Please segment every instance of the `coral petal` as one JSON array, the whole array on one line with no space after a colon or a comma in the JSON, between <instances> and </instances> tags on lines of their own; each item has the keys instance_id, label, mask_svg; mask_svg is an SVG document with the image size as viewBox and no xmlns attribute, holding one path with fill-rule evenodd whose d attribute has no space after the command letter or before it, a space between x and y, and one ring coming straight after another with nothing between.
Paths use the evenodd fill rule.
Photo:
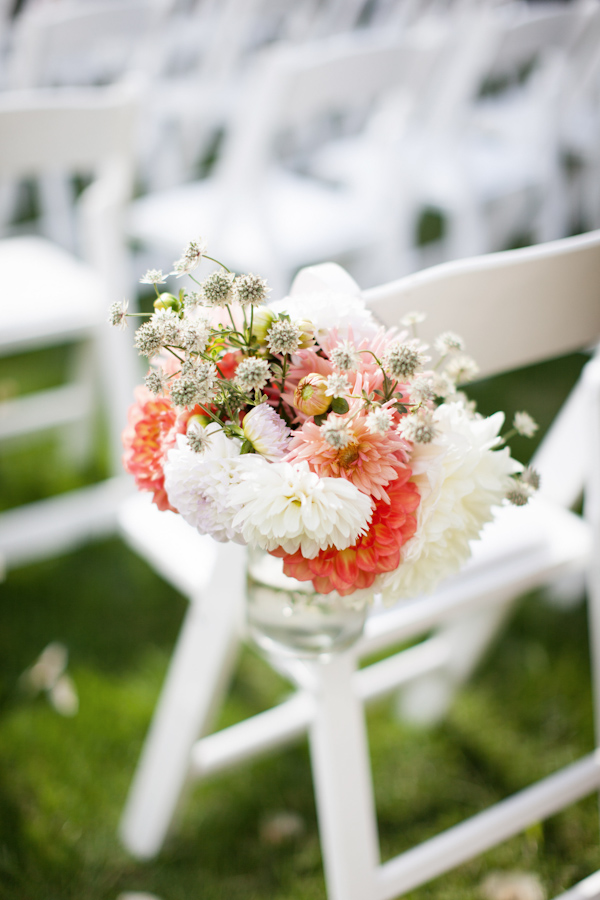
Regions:
<instances>
[{"instance_id":1,"label":"coral petal","mask_svg":"<svg viewBox=\"0 0 600 900\"><path fill-rule=\"evenodd\" d=\"M358 566L356 556L356 550L353 548L349 548L338 553L335 559L335 572L339 578L343 580L346 584L353 584L358 576Z\"/></svg>"},{"instance_id":2,"label":"coral petal","mask_svg":"<svg viewBox=\"0 0 600 900\"><path fill-rule=\"evenodd\" d=\"M356 550L356 558L359 569L366 572L375 572L378 556L376 550L371 547L358 546Z\"/></svg>"}]
</instances>

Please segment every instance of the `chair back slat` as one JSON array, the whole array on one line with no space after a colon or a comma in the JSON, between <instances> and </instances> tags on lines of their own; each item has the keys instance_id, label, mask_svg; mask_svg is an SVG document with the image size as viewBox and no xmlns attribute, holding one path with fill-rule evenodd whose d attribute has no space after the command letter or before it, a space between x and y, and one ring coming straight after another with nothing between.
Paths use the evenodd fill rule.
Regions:
<instances>
[{"instance_id":1,"label":"chair back slat","mask_svg":"<svg viewBox=\"0 0 600 900\"><path fill-rule=\"evenodd\" d=\"M135 126L135 118L132 113L138 88L133 83L104 88L43 89L5 92L0 98L0 177L9 178L25 177L58 169L95 171L110 158L130 155L133 144L132 130Z\"/></svg>"},{"instance_id":2,"label":"chair back slat","mask_svg":"<svg viewBox=\"0 0 600 900\"><path fill-rule=\"evenodd\" d=\"M384 96L409 84L412 96L418 96L418 86L424 83L438 55L438 47L435 41L416 42L382 33L344 35L300 46L279 46L265 51L246 80L244 91L245 101L239 104L218 168L225 181L234 182L242 189L256 183L264 167L268 167L274 151L277 137L286 130L306 127L321 117L342 115L372 108Z\"/></svg>"},{"instance_id":3,"label":"chair back slat","mask_svg":"<svg viewBox=\"0 0 600 900\"><path fill-rule=\"evenodd\" d=\"M475 355L483 377L518 368L594 345L600 340L600 230L582 235L532 247L446 263L365 292L367 303L377 317L388 327L396 325L406 312L417 310L424 312L428 318L419 327L419 336L429 343L441 332L449 330L459 333L466 343L466 349Z\"/></svg>"}]
</instances>

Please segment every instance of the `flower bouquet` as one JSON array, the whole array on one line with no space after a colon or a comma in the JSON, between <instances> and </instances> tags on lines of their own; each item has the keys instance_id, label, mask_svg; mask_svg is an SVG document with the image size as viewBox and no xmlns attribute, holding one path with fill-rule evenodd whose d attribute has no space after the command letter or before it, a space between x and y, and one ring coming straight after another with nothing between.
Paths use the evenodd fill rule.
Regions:
<instances>
[{"instance_id":1,"label":"flower bouquet","mask_svg":"<svg viewBox=\"0 0 600 900\"><path fill-rule=\"evenodd\" d=\"M471 554L471 543L505 500L522 505L537 487L538 476L513 459L505 440L513 433L532 435L538 426L525 412L516 414L513 429L502 437L503 413L482 417L458 386L475 376L478 368L455 333L442 333L430 350L417 336L420 313L407 314L395 329L379 327L356 290L303 293L297 289L288 297L267 304L269 289L261 277L251 274L235 275L207 254L203 240L190 243L170 274L190 279L177 295L158 289L166 280L161 271L149 270L141 281L155 286L154 312L136 329L135 346L151 363L144 385L138 388L124 435L124 465L161 510L173 510L204 535L249 545L257 571L278 567L272 584L287 591L282 614L292 618L295 607L308 605L329 612L361 609L377 594L386 604L431 591L442 579L458 570ZM113 304L109 317L113 325L126 324L127 304ZM204 258L216 267L201 281L197 271Z\"/></svg>"}]
</instances>

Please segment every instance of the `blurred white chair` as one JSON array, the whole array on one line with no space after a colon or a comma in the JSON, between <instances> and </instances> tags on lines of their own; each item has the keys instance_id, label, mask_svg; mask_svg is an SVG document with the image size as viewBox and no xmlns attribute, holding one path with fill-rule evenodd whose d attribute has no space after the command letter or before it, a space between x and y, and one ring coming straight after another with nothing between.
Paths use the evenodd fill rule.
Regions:
<instances>
[{"instance_id":1,"label":"blurred white chair","mask_svg":"<svg viewBox=\"0 0 600 900\"><path fill-rule=\"evenodd\" d=\"M243 589L243 552L234 545L218 545L186 528L185 522L151 509L145 498L132 498L121 512L124 537L162 574L192 599L135 778L120 829L125 846L138 857L150 857L160 850L185 785L269 751L309 732L328 894L334 900L388 900L435 877L599 787L600 765L593 755L418 848L380 865L362 704L426 677L445 688L444 701L477 659L504 608L516 595L548 583L567 572L589 568L593 650L600 647L600 468L596 462L600 443L600 365L596 359L587 369L580 385L537 453L545 489L527 508L504 508L477 545L468 567L431 594L369 616L360 644L327 662L273 661L299 688L291 698L266 712L213 734L205 736L228 676L239 640ZM482 363L482 375L491 375L585 347L600 337L600 311L596 288L600 274L600 231L542 246L450 263L367 292L368 304L390 326L412 308L428 312L425 339L449 328L461 332ZM326 264L301 271L293 288L300 293L353 284L339 267ZM409 649L357 671L356 660L425 635L437 627L439 631ZM586 522L569 511L567 505L586 480ZM565 451L570 461L565 484Z\"/></svg>"},{"instance_id":2,"label":"blurred white chair","mask_svg":"<svg viewBox=\"0 0 600 900\"><path fill-rule=\"evenodd\" d=\"M513 240L527 235L532 243L560 238L568 232L558 149L556 107L568 47L582 24L583 6L575 3L566 7L537 9L520 4L508 4L497 9L483 9L472 15L473 23L466 26L464 51L456 40L457 64L462 68L461 77L450 78L442 85L429 116L422 143L417 139L407 158L411 193L421 207L440 208L446 219L445 252L450 259L503 249Z\"/></svg>"},{"instance_id":3,"label":"blurred white chair","mask_svg":"<svg viewBox=\"0 0 600 900\"><path fill-rule=\"evenodd\" d=\"M215 175L201 181L142 197L132 205L130 234L152 253L153 265L169 266L194 234L211 235L211 253L239 271L254 268L263 273L277 291L285 290L298 266L328 258L344 258L367 251L380 239L382 225L378 192L359 185L345 190L285 167L276 159L277 143L286 129L299 131L336 114L363 111L385 92L412 81L413 96L418 97L418 85L426 75L436 49L380 35L351 35L298 47L278 47L265 53L246 82Z\"/></svg>"},{"instance_id":4,"label":"blurred white chair","mask_svg":"<svg viewBox=\"0 0 600 900\"><path fill-rule=\"evenodd\" d=\"M388 207L395 220L388 229L389 240L380 257L379 271L388 279L428 265L433 250L439 257L453 259L503 249L515 239L528 235L533 242L559 238L567 234L566 209L557 138L557 102L564 72L566 50L586 20L583 5L576 3L561 8L548 4L541 10L514 2L498 8L484 5L478 8L451 7L442 14L431 14L416 22L410 31L437 30L446 34L445 50L407 128L397 129L393 107L368 130L363 141L339 142L317 155L315 172L351 184L363 179L365 170L383 171L388 185ZM441 213L445 228L444 240L422 250L417 245L417 226L425 209Z\"/></svg>"},{"instance_id":5,"label":"blurred white chair","mask_svg":"<svg viewBox=\"0 0 600 900\"><path fill-rule=\"evenodd\" d=\"M167 0L53 0L49 2L27 4L16 20L11 35L11 45L7 68L8 86L13 89L83 85L106 84L123 77L126 72L142 70L151 64L147 57L153 30L159 23Z\"/></svg>"},{"instance_id":6,"label":"blurred white chair","mask_svg":"<svg viewBox=\"0 0 600 900\"><path fill-rule=\"evenodd\" d=\"M600 226L600 4L593 2L586 8L585 22L568 56L564 83L560 92L557 114L559 145L562 159L569 206L569 224L573 229L594 228Z\"/></svg>"},{"instance_id":7,"label":"blurred white chair","mask_svg":"<svg viewBox=\"0 0 600 900\"><path fill-rule=\"evenodd\" d=\"M0 257L5 285L0 303L0 355L10 356L47 347L73 344L76 351L69 383L5 401L0 405L0 438L16 445L47 429L67 429L64 446L75 456L91 451L92 417L103 407L108 427L112 473L120 473L120 435L138 373L129 337L110 328L107 321L109 303L122 298L128 278L123 231L123 213L132 188L134 140L139 91L134 83L107 88L63 89L1 93L0 98L0 127L8 138L0 145L0 178L24 178L57 172L83 175L92 179L78 201L78 220L74 230L79 238L80 259L37 235L1 239ZM10 566L46 554L114 525L116 503L129 491L129 481L122 476L85 490L59 496L28 507L15 508L0 515L0 551Z\"/></svg>"},{"instance_id":8,"label":"blurred white chair","mask_svg":"<svg viewBox=\"0 0 600 900\"><path fill-rule=\"evenodd\" d=\"M24 89L108 84L125 77L127 73L149 70L156 30L166 14L166 6L171 0L65 0L52 0L52 2L28 3L16 18L11 32L9 52L6 61L6 82L9 89ZM71 226L74 195L70 181L55 173L48 173L38 177L37 188L44 212L42 224L44 235L71 252L76 251L76 241ZM18 210L19 198L19 184L2 184L0 191L0 221L5 229Z\"/></svg>"}]
</instances>

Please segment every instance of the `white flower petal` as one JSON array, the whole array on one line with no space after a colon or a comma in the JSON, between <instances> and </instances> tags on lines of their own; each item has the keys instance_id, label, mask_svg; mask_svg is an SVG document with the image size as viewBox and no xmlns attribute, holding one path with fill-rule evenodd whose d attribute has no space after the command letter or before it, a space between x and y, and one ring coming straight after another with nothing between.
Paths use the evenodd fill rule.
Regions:
<instances>
[{"instance_id":1,"label":"white flower petal","mask_svg":"<svg viewBox=\"0 0 600 900\"><path fill-rule=\"evenodd\" d=\"M320 478L310 470L307 463L290 464L282 462L269 464L260 457L253 457L263 462L259 469L248 455L240 462L240 481L231 488L230 501L236 510L233 520L233 527L240 531L247 543L271 550L281 546L290 554L300 549L305 557L314 558L320 550L333 546L340 550L350 547L366 529L371 518L372 500L347 480L336 478Z\"/></svg>"},{"instance_id":2,"label":"white flower petal","mask_svg":"<svg viewBox=\"0 0 600 900\"><path fill-rule=\"evenodd\" d=\"M446 403L434 412L436 435L430 443L415 445L411 460L414 480L422 497L417 513L417 533L404 545L401 565L396 570L381 577L378 585L386 602L429 592L444 578L458 571L471 554L470 541L479 537L484 524L493 518L493 507L501 505L511 481L511 476L523 467L510 456L508 448L494 450L499 442L498 433L504 421L502 412L485 419L473 419L460 403Z\"/></svg>"}]
</instances>

